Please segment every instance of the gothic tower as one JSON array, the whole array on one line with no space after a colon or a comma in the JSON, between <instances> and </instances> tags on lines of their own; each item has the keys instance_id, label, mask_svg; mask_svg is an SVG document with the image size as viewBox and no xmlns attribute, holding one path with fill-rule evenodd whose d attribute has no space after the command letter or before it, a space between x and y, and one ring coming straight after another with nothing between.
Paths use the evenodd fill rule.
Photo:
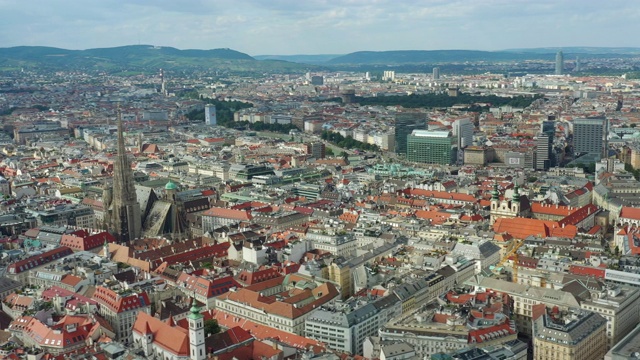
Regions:
<instances>
[{"instance_id":1,"label":"gothic tower","mask_svg":"<svg viewBox=\"0 0 640 360\"><path fill-rule=\"evenodd\" d=\"M113 181L113 186L108 230L116 237L117 242L121 243L130 241L141 236L141 210L136 195L133 174L130 162L127 155L124 143L122 121L120 112L118 112L117 127L117 156L114 162Z\"/></svg>"},{"instance_id":2,"label":"gothic tower","mask_svg":"<svg viewBox=\"0 0 640 360\"><path fill-rule=\"evenodd\" d=\"M206 359L205 343L204 322L203 316L200 312L200 308L197 307L195 299L194 300L188 316L187 315L189 327L190 356L190 360L202 360Z\"/></svg>"}]
</instances>

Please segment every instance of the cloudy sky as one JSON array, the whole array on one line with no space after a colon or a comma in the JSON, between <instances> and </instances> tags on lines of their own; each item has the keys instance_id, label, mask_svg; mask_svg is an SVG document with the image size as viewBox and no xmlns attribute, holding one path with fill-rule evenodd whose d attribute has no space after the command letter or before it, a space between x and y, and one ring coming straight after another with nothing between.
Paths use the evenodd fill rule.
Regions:
<instances>
[{"instance_id":1,"label":"cloudy sky","mask_svg":"<svg viewBox=\"0 0 640 360\"><path fill-rule=\"evenodd\" d=\"M38 45L77 49L143 44L203 49L230 48L253 55L276 54L342 54L360 50L457 49L497 50L510 48L586 46L640 46L636 39L640 29L640 3L636 0L128 0L0 0L0 47Z\"/></svg>"}]
</instances>

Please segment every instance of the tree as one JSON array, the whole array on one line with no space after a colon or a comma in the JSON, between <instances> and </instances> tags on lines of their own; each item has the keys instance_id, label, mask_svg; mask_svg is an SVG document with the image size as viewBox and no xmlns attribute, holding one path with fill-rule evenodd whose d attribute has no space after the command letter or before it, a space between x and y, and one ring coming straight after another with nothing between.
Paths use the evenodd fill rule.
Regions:
<instances>
[{"instance_id":1,"label":"tree","mask_svg":"<svg viewBox=\"0 0 640 360\"><path fill-rule=\"evenodd\" d=\"M209 320L205 320L204 325L205 336L208 336L219 333L221 329L216 319L210 319Z\"/></svg>"},{"instance_id":2,"label":"tree","mask_svg":"<svg viewBox=\"0 0 640 360\"><path fill-rule=\"evenodd\" d=\"M334 156L334 153L332 149L333 148L327 147L325 149L325 156L330 157Z\"/></svg>"}]
</instances>

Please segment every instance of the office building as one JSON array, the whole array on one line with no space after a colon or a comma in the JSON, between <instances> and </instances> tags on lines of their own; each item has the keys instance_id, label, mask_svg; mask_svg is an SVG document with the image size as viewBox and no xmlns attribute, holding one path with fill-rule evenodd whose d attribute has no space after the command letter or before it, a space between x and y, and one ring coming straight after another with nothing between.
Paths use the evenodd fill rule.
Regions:
<instances>
[{"instance_id":1,"label":"office building","mask_svg":"<svg viewBox=\"0 0 640 360\"><path fill-rule=\"evenodd\" d=\"M606 329L606 320L598 314L578 309L571 309L564 311L547 310L544 304L534 305L533 339L534 351L534 359L539 360L598 360L603 359L607 350Z\"/></svg>"},{"instance_id":2,"label":"office building","mask_svg":"<svg viewBox=\"0 0 640 360\"><path fill-rule=\"evenodd\" d=\"M407 137L407 160L414 162L433 164L450 165L454 163L456 158L456 138L452 136L450 131L415 130Z\"/></svg>"},{"instance_id":3,"label":"office building","mask_svg":"<svg viewBox=\"0 0 640 360\"><path fill-rule=\"evenodd\" d=\"M604 151L606 150L604 137L606 134L607 120L603 118L587 118L583 119L575 119L573 125L573 151L576 158L584 154L597 155L602 156Z\"/></svg>"},{"instance_id":4,"label":"office building","mask_svg":"<svg viewBox=\"0 0 640 360\"><path fill-rule=\"evenodd\" d=\"M470 118L465 118L456 120L453 124L453 134L456 138L457 146L459 150L461 150L473 144L474 125Z\"/></svg>"},{"instance_id":5,"label":"office building","mask_svg":"<svg viewBox=\"0 0 640 360\"><path fill-rule=\"evenodd\" d=\"M217 125L217 120L216 109L215 105L206 105L205 108L205 123L208 125Z\"/></svg>"},{"instance_id":6,"label":"office building","mask_svg":"<svg viewBox=\"0 0 640 360\"><path fill-rule=\"evenodd\" d=\"M621 340L605 355L604 360L637 360L640 356L638 356L640 353L640 326L637 326L636 328L626 334L626 336Z\"/></svg>"},{"instance_id":7,"label":"office building","mask_svg":"<svg viewBox=\"0 0 640 360\"><path fill-rule=\"evenodd\" d=\"M400 303L395 294L391 294L374 301L363 305L357 301L351 301L342 303L325 305L315 310L305 321L305 336L314 339L321 341L326 344L332 349L359 355L363 352L363 344L367 336L376 336L379 328L383 326L393 315L399 315Z\"/></svg>"},{"instance_id":8,"label":"office building","mask_svg":"<svg viewBox=\"0 0 640 360\"><path fill-rule=\"evenodd\" d=\"M563 74L564 64L564 58L562 50L558 51L556 55L555 68L555 75L561 75Z\"/></svg>"},{"instance_id":9,"label":"office building","mask_svg":"<svg viewBox=\"0 0 640 360\"><path fill-rule=\"evenodd\" d=\"M324 77L322 76L311 76L311 84L314 85L323 85L324 83Z\"/></svg>"},{"instance_id":10,"label":"office building","mask_svg":"<svg viewBox=\"0 0 640 360\"><path fill-rule=\"evenodd\" d=\"M398 154L407 154L407 137L415 130L422 130L426 129L426 114L413 112L411 113L397 113L395 117L396 124L395 125L395 152Z\"/></svg>"},{"instance_id":11,"label":"office building","mask_svg":"<svg viewBox=\"0 0 640 360\"><path fill-rule=\"evenodd\" d=\"M325 154L326 148L324 143L320 142L313 142L311 143L307 143L306 146L306 153L310 155L314 158L317 159L323 159L325 158Z\"/></svg>"},{"instance_id":12,"label":"office building","mask_svg":"<svg viewBox=\"0 0 640 360\"><path fill-rule=\"evenodd\" d=\"M555 121L553 120L546 120L541 123L541 133L548 134L552 136L553 137L555 137Z\"/></svg>"},{"instance_id":13,"label":"office building","mask_svg":"<svg viewBox=\"0 0 640 360\"><path fill-rule=\"evenodd\" d=\"M551 165L552 150L553 144L553 137L548 133L538 133L535 138L536 150L536 155L535 170L548 170Z\"/></svg>"},{"instance_id":14,"label":"office building","mask_svg":"<svg viewBox=\"0 0 640 360\"><path fill-rule=\"evenodd\" d=\"M439 67L434 67L433 70L433 80L439 80L440 78L440 71Z\"/></svg>"}]
</instances>

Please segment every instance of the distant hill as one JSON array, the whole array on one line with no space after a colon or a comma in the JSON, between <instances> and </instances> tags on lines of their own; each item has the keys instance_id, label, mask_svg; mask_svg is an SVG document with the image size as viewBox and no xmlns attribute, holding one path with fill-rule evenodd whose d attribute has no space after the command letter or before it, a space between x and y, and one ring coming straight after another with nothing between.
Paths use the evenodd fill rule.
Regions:
<instances>
[{"instance_id":1,"label":"distant hill","mask_svg":"<svg viewBox=\"0 0 640 360\"><path fill-rule=\"evenodd\" d=\"M535 60L553 60L558 49L548 48L546 52L541 49L518 49L503 51L454 50L417 50L383 51L378 52L370 51L364 51L356 52L345 55L329 60L327 64L335 65L348 64L410 64L433 63L453 63L487 61L512 61ZM585 58L594 57L629 57L634 55L630 52L616 53L612 47L608 52L604 52L598 53L596 47L591 51L583 53L577 51L584 48L575 48L576 51L570 51L572 48L568 48L562 51L567 55L580 55Z\"/></svg>"},{"instance_id":2,"label":"distant hill","mask_svg":"<svg viewBox=\"0 0 640 360\"><path fill-rule=\"evenodd\" d=\"M0 48L0 69L7 69L25 67L36 67L40 69L69 69L110 71L114 72L123 71L142 71L161 68L170 69L196 69L211 68L234 71L285 71L290 70L303 71L303 65L276 61L258 61L247 54L230 49L222 49L200 50L192 49L182 50L170 47L162 47L147 45L132 45L119 47L79 50L70 50L50 47L30 46L23 46L7 48Z\"/></svg>"},{"instance_id":3,"label":"distant hill","mask_svg":"<svg viewBox=\"0 0 640 360\"><path fill-rule=\"evenodd\" d=\"M327 62L335 58L342 56L337 54L318 54L316 55L258 55L254 56L255 59L262 60L280 60L298 63L311 64L322 64Z\"/></svg>"}]
</instances>

